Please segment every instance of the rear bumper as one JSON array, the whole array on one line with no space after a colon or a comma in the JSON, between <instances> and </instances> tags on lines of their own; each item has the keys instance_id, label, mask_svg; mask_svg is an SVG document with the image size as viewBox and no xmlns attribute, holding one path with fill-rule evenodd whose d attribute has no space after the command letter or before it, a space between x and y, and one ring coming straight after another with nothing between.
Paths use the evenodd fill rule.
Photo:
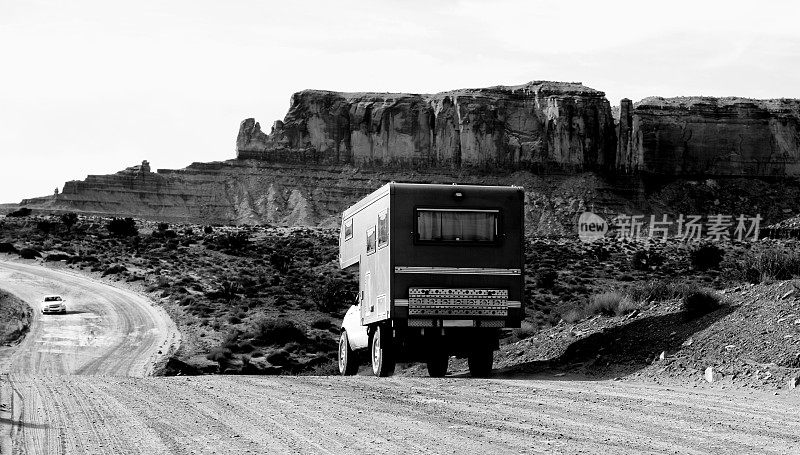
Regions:
<instances>
[{"instance_id":1,"label":"rear bumper","mask_svg":"<svg viewBox=\"0 0 800 455\"><path fill-rule=\"evenodd\" d=\"M392 309L392 318L396 325L411 327L473 327L496 328L519 328L524 315L521 301L503 300L493 305L481 307L479 306L459 305L456 309L448 305L440 306L440 305L410 308L409 299L394 299Z\"/></svg>"}]
</instances>

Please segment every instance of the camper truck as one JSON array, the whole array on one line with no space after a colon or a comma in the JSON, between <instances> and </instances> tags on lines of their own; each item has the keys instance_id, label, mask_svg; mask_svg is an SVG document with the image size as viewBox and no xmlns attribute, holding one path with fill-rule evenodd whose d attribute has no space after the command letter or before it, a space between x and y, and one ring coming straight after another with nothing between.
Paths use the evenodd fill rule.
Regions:
<instances>
[{"instance_id":1,"label":"camper truck","mask_svg":"<svg viewBox=\"0 0 800 455\"><path fill-rule=\"evenodd\" d=\"M486 377L490 374L502 329L518 327L523 317L524 269L524 195L522 187L392 183L384 185L343 212L339 242L339 267L359 273L359 289L357 300L348 310L343 321L339 346L339 368L342 375L356 374L360 360L368 354L375 376L392 376L397 362L425 362L430 376L445 376L451 355L467 359L472 377Z\"/></svg>"}]
</instances>

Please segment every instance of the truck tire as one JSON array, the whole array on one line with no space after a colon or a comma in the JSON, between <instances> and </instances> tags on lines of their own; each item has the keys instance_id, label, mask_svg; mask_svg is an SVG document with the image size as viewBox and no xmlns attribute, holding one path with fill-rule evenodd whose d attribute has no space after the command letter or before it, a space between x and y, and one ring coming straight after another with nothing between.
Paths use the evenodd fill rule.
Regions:
<instances>
[{"instance_id":1,"label":"truck tire","mask_svg":"<svg viewBox=\"0 0 800 455\"><path fill-rule=\"evenodd\" d=\"M468 359L468 365L471 376L475 378L486 378L490 376L493 364L493 358L494 350L482 349L480 350L476 350L469 354Z\"/></svg>"},{"instance_id":2,"label":"truck tire","mask_svg":"<svg viewBox=\"0 0 800 455\"><path fill-rule=\"evenodd\" d=\"M395 365L395 359L393 349L390 329L379 325L372 334L371 347L371 358L373 373L379 377L386 377L390 376L394 373Z\"/></svg>"},{"instance_id":3,"label":"truck tire","mask_svg":"<svg viewBox=\"0 0 800 455\"><path fill-rule=\"evenodd\" d=\"M344 376L355 375L357 372L359 367L355 352L351 349L347 333L346 331L342 331L339 342L339 346L338 365L340 374Z\"/></svg>"},{"instance_id":4,"label":"truck tire","mask_svg":"<svg viewBox=\"0 0 800 455\"><path fill-rule=\"evenodd\" d=\"M427 369L430 377L444 377L447 373L449 361L449 357L446 353L442 353L436 352L429 357L427 361Z\"/></svg>"}]
</instances>

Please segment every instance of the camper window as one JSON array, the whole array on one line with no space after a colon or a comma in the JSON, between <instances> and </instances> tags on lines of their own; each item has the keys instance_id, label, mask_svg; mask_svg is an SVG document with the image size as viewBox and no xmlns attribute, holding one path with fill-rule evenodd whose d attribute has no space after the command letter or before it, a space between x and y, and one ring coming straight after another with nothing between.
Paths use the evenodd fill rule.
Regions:
<instances>
[{"instance_id":1,"label":"camper window","mask_svg":"<svg viewBox=\"0 0 800 455\"><path fill-rule=\"evenodd\" d=\"M378 217L378 248L382 247L388 244L389 231L388 226L388 210L384 209L383 211L379 212Z\"/></svg>"},{"instance_id":2,"label":"camper window","mask_svg":"<svg viewBox=\"0 0 800 455\"><path fill-rule=\"evenodd\" d=\"M345 240L347 240L353 237L353 220L351 217L350 219L344 221L344 234Z\"/></svg>"},{"instance_id":3,"label":"camper window","mask_svg":"<svg viewBox=\"0 0 800 455\"><path fill-rule=\"evenodd\" d=\"M495 210L454 210L432 209L417 209L417 237L418 241L441 242L495 242L497 237L499 212Z\"/></svg>"},{"instance_id":4,"label":"camper window","mask_svg":"<svg viewBox=\"0 0 800 455\"><path fill-rule=\"evenodd\" d=\"M376 236L375 227L369 227L366 232L366 242L367 254L375 253L376 249Z\"/></svg>"}]
</instances>

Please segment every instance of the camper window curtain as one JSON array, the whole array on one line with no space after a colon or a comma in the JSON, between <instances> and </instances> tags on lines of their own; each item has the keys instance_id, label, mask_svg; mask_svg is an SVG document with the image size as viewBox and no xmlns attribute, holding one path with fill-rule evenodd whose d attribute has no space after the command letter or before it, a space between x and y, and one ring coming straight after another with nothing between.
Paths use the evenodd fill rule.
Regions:
<instances>
[{"instance_id":1,"label":"camper window curtain","mask_svg":"<svg viewBox=\"0 0 800 455\"><path fill-rule=\"evenodd\" d=\"M497 212L491 211L450 211L418 209L417 214L417 224L419 240L424 241L435 241L494 242L496 237Z\"/></svg>"}]
</instances>

